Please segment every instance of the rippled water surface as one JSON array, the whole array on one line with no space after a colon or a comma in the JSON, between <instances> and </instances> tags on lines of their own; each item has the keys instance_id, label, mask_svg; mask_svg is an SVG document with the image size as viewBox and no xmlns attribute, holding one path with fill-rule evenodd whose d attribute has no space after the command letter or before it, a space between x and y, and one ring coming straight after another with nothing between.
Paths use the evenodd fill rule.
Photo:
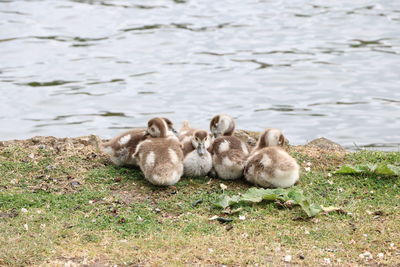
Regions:
<instances>
[{"instance_id":1,"label":"rippled water surface","mask_svg":"<svg viewBox=\"0 0 400 267\"><path fill-rule=\"evenodd\" d=\"M323 1L295 0L235 1L231 0L176 1L108 1L8 1L0 0L0 140L25 138L37 135L76 136L92 133L108 138L131 127L144 125L149 118L160 115L168 117L179 124L186 118L195 126L207 128L209 119L215 114L223 112L233 115L237 120L238 128L261 130L266 127L282 128L292 144L301 144L323 135L347 147L372 144L382 148L399 151L400 136L400 1L387 0L377 1Z\"/></svg>"}]
</instances>

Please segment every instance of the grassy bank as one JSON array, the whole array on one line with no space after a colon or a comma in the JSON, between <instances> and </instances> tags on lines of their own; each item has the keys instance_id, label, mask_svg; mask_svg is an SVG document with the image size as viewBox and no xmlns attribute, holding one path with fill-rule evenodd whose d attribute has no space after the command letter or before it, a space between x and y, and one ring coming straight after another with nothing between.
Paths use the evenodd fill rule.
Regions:
<instances>
[{"instance_id":1,"label":"grassy bank","mask_svg":"<svg viewBox=\"0 0 400 267\"><path fill-rule=\"evenodd\" d=\"M173 265L258 265L293 264L316 265L326 264L347 265L381 264L395 265L400 263L400 200L398 176L384 177L373 174L351 175L334 175L334 171L343 163L386 163L400 165L400 153L368 152L346 153L314 147L294 147L289 150L302 166L301 182L297 187L302 188L311 201L326 206L341 207L346 213L321 214L309 220L299 208L287 209L278 207L273 203L264 203L241 206L242 210L236 214L226 215L212 205L222 193L220 182L227 186L226 193L231 194L245 191L252 186L242 181L223 181L206 177L196 178L183 178L175 187L161 188L153 186L146 182L139 171L135 169L115 167L96 149L96 138L71 139L37 138L31 140L0 143L0 265L62 265L66 263L74 264L163 265L167 262ZM234 219L229 223L222 223L208 219L215 215Z\"/></svg>"}]
</instances>

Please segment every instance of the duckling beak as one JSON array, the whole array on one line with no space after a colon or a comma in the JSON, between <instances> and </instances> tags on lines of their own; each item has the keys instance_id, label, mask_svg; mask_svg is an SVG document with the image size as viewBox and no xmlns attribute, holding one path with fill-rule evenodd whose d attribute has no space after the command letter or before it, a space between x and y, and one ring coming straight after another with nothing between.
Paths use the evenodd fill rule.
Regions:
<instances>
[{"instance_id":1,"label":"duckling beak","mask_svg":"<svg viewBox=\"0 0 400 267\"><path fill-rule=\"evenodd\" d=\"M213 130L215 131L212 131L212 135L215 139L216 138L219 136L219 132L217 130Z\"/></svg>"},{"instance_id":2,"label":"duckling beak","mask_svg":"<svg viewBox=\"0 0 400 267\"><path fill-rule=\"evenodd\" d=\"M179 132L176 130L175 131L175 127L174 129L172 126L170 130L175 134L173 135L179 136Z\"/></svg>"},{"instance_id":3,"label":"duckling beak","mask_svg":"<svg viewBox=\"0 0 400 267\"><path fill-rule=\"evenodd\" d=\"M197 153L201 156L205 155L206 151L204 145L199 145L197 148Z\"/></svg>"}]
</instances>

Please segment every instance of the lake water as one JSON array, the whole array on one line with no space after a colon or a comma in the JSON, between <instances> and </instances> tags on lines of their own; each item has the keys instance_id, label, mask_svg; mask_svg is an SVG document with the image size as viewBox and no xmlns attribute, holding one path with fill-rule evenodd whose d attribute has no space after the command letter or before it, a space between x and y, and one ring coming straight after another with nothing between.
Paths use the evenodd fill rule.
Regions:
<instances>
[{"instance_id":1,"label":"lake water","mask_svg":"<svg viewBox=\"0 0 400 267\"><path fill-rule=\"evenodd\" d=\"M237 128L259 131L266 127L281 128L292 144L303 144L317 137L324 136L347 147L371 145L386 150L400 151L400 1L387 0L377 1L358 0L350 1L269 0L263 1L204 0L146 1L54 1L0 1L0 140L26 138L37 135L72 136L95 134L108 138L132 127L143 126L150 117L165 116L179 124L186 118L196 127L208 128L209 119L216 113L228 113L237 119Z\"/></svg>"}]
</instances>

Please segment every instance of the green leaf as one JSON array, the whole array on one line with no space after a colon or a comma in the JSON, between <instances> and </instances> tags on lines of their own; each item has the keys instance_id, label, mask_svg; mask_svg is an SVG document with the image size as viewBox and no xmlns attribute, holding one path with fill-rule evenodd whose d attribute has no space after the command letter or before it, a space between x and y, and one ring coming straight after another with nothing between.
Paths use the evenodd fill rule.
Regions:
<instances>
[{"instance_id":1,"label":"green leaf","mask_svg":"<svg viewBox=\"0 0 400 267\"><path fill-rule=\"evenodd\" d=\"M290 189L283 189L281 188L275 189L251 188L241 196L237 195L233 196L222 195L219 201L214 204L218 207L225 209L231 205L236 204L240 202L246 203L247 202L254 203L258 203L264 201L262 200L269 201L279 200L285 202L290 200L296 205L300 205L301 207L310 218L322 211L322 207L318 205L314 204L310 204L304 195L302 190L294 188Z\"/></svg>"},{"instance_id":2,"label":"green leaf","mask_svg":"<svg viewBox=\"0 0 400 267\"><path fill-rule=\"evenodd\" d=\"M370 174L374 173L380 175L400 175L400 168L392 165L382 163L378 165L374 164L356 165L355 166L345 165L335 172L337 174L359 174L361 173Z\"/></svg>"},{"instance_id":3,"label":"green leaf","mask_svg":"<svg viewBox=\"0 0 400 267\"><path fill-rule=\"evenodd\" d=\"M295 204L298 204L305 200L305 198L302 190L298 189L299 190L290 190L292 191L288 192L287 197L288 199L286 200L293 200ZM284 201L286 201L285 199Z\"/></svg>"},{"instance_id":4,"label":"green leaf","mask_svg":"<svg viewBox=\"0 0 400 267\"><path fill-rule=\"evenodd\" d=\"M264 199L274 200L278 197L276 196L278 195L274 194L273 190L269 189L255 188L250 188L247 192L243 194L240 200L245 202L249 202L258 203L262 201Z\"/></svg>"},{"instance_id":5,"label":"green leaf","mask_svg":"<svg viewBox=\"0 0 400 267\"><path fill-rule=\"evenodd\" d=\"M375 172L376 174L385 175L396 175L400 174L397 172L396 174L396 169L392 167L396 167L394 166L393 166L385 164L381 164L376 167Z\"/></svg>"},{"instance_id":6,"label":"green leaf","mask_svg":"<svg viewBox=\"0 0 400 267\"><path fill-rule=\"evenodd\" d=\"M299 203L298 203L306 213L308 216L309 217L313 217L318 214L318 213L322 211L322 207L320 205L312 203L311 205L308 200L304 200Z\"/></svg>"},{"instance_id":7,"label":"green leaf","mask_svg":"<svg viewBox=\"0 0 400 267\"><path fill-rule=\"evenodd\" d=\"M363 170L358 168L355 166L353 166L345 165L340 168L340 169L335 172L337 174L352 174L359 173L363 172Z\"/></svg>"},{"instance_id":8,"label":"green leaf","mask_svg":"<svg viewBox=\"0 0 400 267\"><path fill-rule=\"evenodd\" d=\"M227 195L222 195L219 201L215 203L215 206L219 207L224 209L231 205L235 204L239 202L240 197L237 195L231 197Z\"/></svg>"}]
</instances>

